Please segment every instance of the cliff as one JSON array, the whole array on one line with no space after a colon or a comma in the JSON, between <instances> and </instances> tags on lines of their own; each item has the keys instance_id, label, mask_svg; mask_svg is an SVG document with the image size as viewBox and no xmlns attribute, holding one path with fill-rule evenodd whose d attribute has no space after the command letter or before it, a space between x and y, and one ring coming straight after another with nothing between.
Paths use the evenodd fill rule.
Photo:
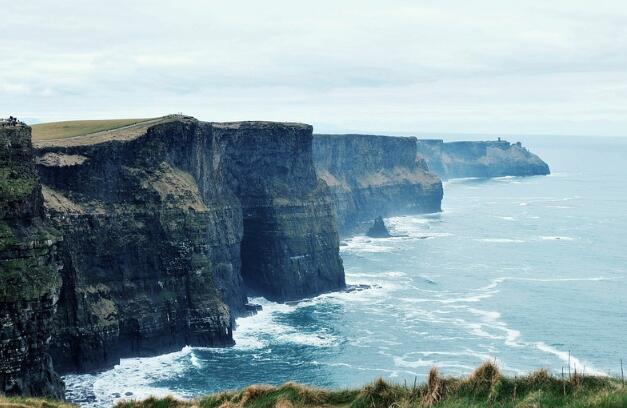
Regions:
<instances>
[{"instance_id":1,"label":"cliff","mask_svg":"<svg viewBox=\"0 0 627 408\"><path fill-rule=\"evenodd\" d=\"M53 318L61 284L58 273L59 265L56 254L56 247L59 237L57 232L43 221L43 199L36 171L31 140L31 129L22 124L15 126L0 126L0 394L13 395L43 395L62 398L64 385L53 369L50 357L47 353Z\"/></svg>"},{"instance_id":2,"label":"cliff","mask_svg":"<svg viewBox=\"0 0 627 408\"><path fill-rule=\"evenodd\" d=\"M212 124L212 128L218 148L217 165L226 178L226 183L240 200L243 209L242 276L252 293L277 301L294 300L345 287L342 262L339 256L339 240L336 228L329 187L317 177L312 159L312 126L296 124L279 124L264 122L246 122L242 123Z\"/></svg>"},{"instance_id":3,"label":"cliff","mask_svg":"<svg viewBox=\"0 0 627 408\"><path fill-rule=\"evenodd\" d=\"M64 236L60 249L63 265L63 281L51 351L57 368L63 371L86 371L113 365L123 356L151 355L177 349L185 345L211 346L232 344L233 317L246 312L246 296L249 292L279 301L297 299L344 287L344 277L328 187L317 180L311 159L311 127L306 125L257 122L219 124L200 122L190 117L180 117L117 132L42 143L38 151L38 167L51 220Z\"/></svg>"},{"instance_id":4,"label":"cliff","mask_svg":"<svg viewBox=\"0 0 627 408\"><path fill-rule=\"evenodd\" d=\"M417 144L419 157L425 160L429 169L444 179L452 178L479 177L483 178L492 177L516 176L546 175L550 173L549 166L536 155L530 152L519 143L512 144L506 141L466 141L445 143L441 140L418 140Z\"/></svg>"},{"instance_id":5,"label":"cliff","mask_svg":"<svg viewBox=\"0 0 627 408\"><path fill-rule=\"evenodd\" d=\"M428 171L423 161L417 160L416 138L363 135L314 135L314 160L318 176L328 184L334 197L334 205L339 230L344 233L349 231L362 221L371 220L378 216L386 216L394 214L417 212L427 213L440 211L443 192L440 179Z\"/></svg>"}]
</instances>

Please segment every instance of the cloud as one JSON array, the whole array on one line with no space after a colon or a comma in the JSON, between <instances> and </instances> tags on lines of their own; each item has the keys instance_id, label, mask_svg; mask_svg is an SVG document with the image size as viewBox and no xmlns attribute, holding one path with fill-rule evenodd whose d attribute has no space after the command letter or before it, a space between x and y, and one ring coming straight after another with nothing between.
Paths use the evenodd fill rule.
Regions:
<instances>
[{"instance_id":1,"label":"cloud","mask_svg":"<svg viewBox=\"0 0 627 408\"><path fill-rule=\"evenodd\" d=\"M622 134L627 126L627 71L627 6L621 1L513 1L374 1L261 2L245 1L111 1L107 2L55 1L16 1L3 8L3 24L0 28L0 114L9 113L51 120L80 117L145 116L181 110L209 120L257 119L292 120L326 124L327 130L343 129L415 132L501 132Z\"/></svg>"}]
</instances>

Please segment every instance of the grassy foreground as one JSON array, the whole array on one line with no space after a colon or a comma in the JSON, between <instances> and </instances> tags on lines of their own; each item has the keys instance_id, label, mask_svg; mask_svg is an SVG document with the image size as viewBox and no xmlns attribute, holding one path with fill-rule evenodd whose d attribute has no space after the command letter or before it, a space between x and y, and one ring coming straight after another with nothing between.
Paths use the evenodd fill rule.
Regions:
<instances>
[{"instance_id":1,"label":"grassy foreground","mask_svg":"<svg viewBox=\"0 0 627 408\"><path fill-rule=\"evenodd\" d=\"M146 399L141 401L126 401L118 403L115 408L306 408L314 407L343 408L399 408L422 407L455 408L511 407L524 408L540 407L601 408L627 408L627 390L617 378L585 376L576 373L570 378L557 378L542 370L523 376L514 378L502 376L495 364L488 362L483 364L466 378L441 377L435 368L431 370L426 383L414 386L391 384L380 379L360 389L334 391L309 387L293 383L288 383L278 387L266 385L253 385L243 390L216 394L189 401L179 400L171 397ZM73 408L69 404L41 399L7 398L0 397L0 408Z\"/></svg>"},{"instance_id":2,"label":"grassy foreground","mask_svg":"<svg viewBox=\"0 0 627 408\"><path fill-rule=\"evenodd\" d=\"M586 407L627 408L627 391L618 380L612 378L575 375L562 381L543 370L524 376L513 378L502 376L497 367L489 362L483 364L467 377L463 379L439 376L436 369L432 369L425 384L414 386L395 385L379 380L358 390L332 391L307 387L292 383L278 387L254 385L240 391L215 394L191 401L182 401L170 397L161 399L152 398L142 401L119 402L115 408L186 408L190 407L209 408L273 408L323 407L381 408L438 407L445 408L478 407Z\"/></svg>"},{"instance_id":3,"label":"grassy foreground","mask_svg":"<svg viewBox=\"0 0 627 408\"><path fill-rule=\"evenodd\" d=\"M0 395L0 408L77 408L74 405L60 401L52 400L41 398L23 398L17 397L13 398L8 397L4 397Z\"/></svg>"},{"instance_id":4,"label":"grassy foreground","mask_svg":"<svg viewBox=\"0 0 627 408\"><path fill-rule=\"evenodd\" d=\"M67 121L36 124L32 126L32 136L34 141L40 141L61 139L80 136L105 131L112 130L141 123L151 119L110 119L108 120L89 120Z\"/></svg>"}]
</instances>

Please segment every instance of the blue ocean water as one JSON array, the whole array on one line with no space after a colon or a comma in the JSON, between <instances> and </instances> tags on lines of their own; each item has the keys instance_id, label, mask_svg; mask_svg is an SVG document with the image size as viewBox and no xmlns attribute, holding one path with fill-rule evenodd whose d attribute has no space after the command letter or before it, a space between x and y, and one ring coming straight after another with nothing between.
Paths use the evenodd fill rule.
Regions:
<instances>
[{"instance_id":1,"label":"blue ocean water","mask_svg":"<svg viewBox=\"0 0 627 408\"><path fill-rule=\"evenodd\" d=\"M568 369L569 355L572 369L598 374L618 373L620 358L627 359L627 160L627 140L600 138L520 138L551 165L553 174L545 177L452 180L446 183L442 214L387 218L386 222L399 238L375 239L359 236L344 239L341 249L349 284L368 284L371 289L326 295L293 304L279 304L253 298L265 308L259 314L238 320L235 347L220 349L186 348L179 352L152 358L126 359L113 369L96 375L67 375L68 397L85 405L104 406L117 399L171 394L182 397L192 397L216 391L243 387L253 383L281 383L289 381L332 387L359 386L380 376L397 382L422 380L432 365L449 374L466 374L484 360L495 360L504 371L515 374L544 367L557 372Z\"/></svg>"}]
</instances>

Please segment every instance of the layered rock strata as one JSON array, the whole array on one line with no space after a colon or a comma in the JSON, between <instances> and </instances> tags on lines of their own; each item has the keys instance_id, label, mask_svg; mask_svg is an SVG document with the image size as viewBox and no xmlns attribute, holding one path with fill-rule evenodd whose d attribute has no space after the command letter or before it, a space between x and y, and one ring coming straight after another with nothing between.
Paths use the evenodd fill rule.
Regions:
<instances>
[{"instance_id":1,"label":"layered rock strata","mask_svg":"<svg viewBox=\"0 0 627 408\"><path fill-rule=\"evenodd\" d=\"M342 233L348 233L360 223L380 215L385 216L407 213L428 213L440 211L443 193L441 179L428 171L424 162L417 159L416 137L395 137L368 135L320 135L314 135L314 161L318 174L329 186L333 195L338 227Z\"/></svg>"},{"instance_id":2,"label":"layered rock strata","mask_svg":"<svg viewBox=\"0 0 627 408\"><path fill-rule=\"evenodd\" d=\"M500 140L494 141L465 141L445 143L437 138L432 140L418 140L418 155L425 160L429 169L444 179L454 178L475 177L486 178L490 177L519 176L546 175L550 173L549 166L541 159L518 143L512 143Z\"/></svg>"},{"instance_id":3,"label":"layered rock strata","mask_svg":"<svg viewBox=\"0 0 627 408\"><path fill-rule=\"evenodd\" d=\"M47 346L52 332L52 324L61 284L58 271L60 267L56 253L56 248L59 238L59 234L44 221L42 194L36 171L31 140L31 129L19 122L16 126L0 126L0 394L29 396L38 395L62 397L64 390L63 383L53 369Z\"/></svg>"},{"instance_id":4,"label":"layered rock strata","mask_svg":"<svg viewBox=\"0 0 627 408\"><path fill-rule=\"evenodd\" d=\"M345 287L342 262L338 255L339 241L334 218L330 191L326 184L317 178L312 158L312 126L299 124L280 124L264 122L213 124L212 129L218 148L216 166L226 178L226 183L240 200L243 211L242 274L244 280L253 293L278 301L294 300Z\"/></svg>"},{"instance_id":5,"label":"layered rock strata","mask_svg":"<svg viewBox=\"0 0 627 408\"><path fill-rule=\"evenodd\" d=\"M234 316L245 312L247 290L280 301L296 299L344 287L344 278L328 188L316 178L311 158L311 127L305 125L256 122L221 124L199 122L192 118L182 118L151 126L136 134L129 134L94 144L79 140L44 146L39 151L39 169L52 222L65 236L60 250L64 264L63 283L52 350L55 363L61 371L86 371L110 366L125 356L151 355L181 348L185 345L212 346L231 345Z\"/></svg>"}]
</instances>

